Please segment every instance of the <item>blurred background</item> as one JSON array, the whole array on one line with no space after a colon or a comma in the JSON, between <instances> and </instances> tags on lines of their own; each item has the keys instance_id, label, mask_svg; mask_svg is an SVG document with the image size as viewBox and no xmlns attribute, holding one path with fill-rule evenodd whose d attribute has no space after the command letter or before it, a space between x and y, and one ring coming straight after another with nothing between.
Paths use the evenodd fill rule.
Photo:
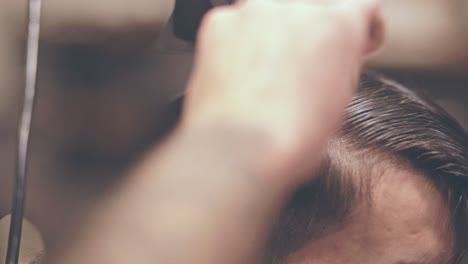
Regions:
<instances>
[{"instance_id":1,"label":"blurred background","mask_svg":"<svg viewBox=\"0 0 468 264\"><path fill-rule=\"evenodd\" d=\"M190 72L193 55L191 44L177 39L174 35L170 18L174 5L172 0L112 0L90 1L49 0L44 2L38 78L38 89L29 160L27 218L47 234L47 239L42 240L34 226L26 224L20 262L26 264L38 263L44 247L53 245L54 239L68 232L86 216L86 209L97 201L149 147L157 143L171 127L175 118L173 103L182 95ZM384 17L387 24L386 44L369 62L369 66L387 74L398 81L429 96L439 103L468 130L468 5L466 0L384 0ZM0 0L0 218L6 217L0 223L0 262L5 256L9 220L8 215L14 170L17 125L22 104L25 51L26 1Z\"/></svg>"}]
</instances>

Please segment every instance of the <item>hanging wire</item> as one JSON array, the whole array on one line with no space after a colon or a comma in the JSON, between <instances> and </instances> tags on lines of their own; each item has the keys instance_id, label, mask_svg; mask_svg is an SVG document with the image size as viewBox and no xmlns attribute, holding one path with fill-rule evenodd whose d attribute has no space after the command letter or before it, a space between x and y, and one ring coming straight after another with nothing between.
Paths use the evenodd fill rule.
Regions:
<instances>
[{"instance_id":1,"label":"hanging wire","mask_svg":"<svg viewBox=\"0 0 468 264\"><path fill-rule=\"evenodd\" d=\"M37 67L40 29L41 0L29 0L28 19L28 23L26 63L24 100L22 113L18 131L18 143L16 167L16 173L12 211L7 253L5 264L18 264L22 228L22 222L24 210L26 183L27 157L32 116L35 98L36 87Z\"/></svg>"}]
</instances>

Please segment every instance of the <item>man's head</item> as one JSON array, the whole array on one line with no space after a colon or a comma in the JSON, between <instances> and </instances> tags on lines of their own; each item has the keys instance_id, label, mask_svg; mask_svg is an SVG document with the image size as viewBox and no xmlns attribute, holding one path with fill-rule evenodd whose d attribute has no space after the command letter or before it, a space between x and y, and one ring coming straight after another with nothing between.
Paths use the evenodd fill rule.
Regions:
<instances>
[{"instance_id":1,"label":"man's head","mask_svg":"<svg viewBox=\"0 0 468 264\"><path fill-rule=\"evenodd\" d=\"M336 137L331 140L324 154L318 181L306 185L296 192L284 209L274 231L268 250L268 263L355 264L391 264L420 263L424 264L467 263L468 245L468 139L462 128L441 109L397 84L383 79L379 80L366 76L362 81L359 92L347 109L343 125Z\"/></svg>"}]
</instances>

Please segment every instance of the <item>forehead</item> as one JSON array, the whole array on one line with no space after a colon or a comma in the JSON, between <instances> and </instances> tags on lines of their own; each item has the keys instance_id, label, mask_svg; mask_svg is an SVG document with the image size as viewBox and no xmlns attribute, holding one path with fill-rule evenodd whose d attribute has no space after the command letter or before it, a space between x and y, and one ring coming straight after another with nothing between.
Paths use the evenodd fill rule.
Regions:
<instances>
[{"instance_id":1,"label":"forehead","mask_svg":"<svg viewBox=\"0 0 468 264\"><path fill-rule=\"evenodd\" d=\"M367 264L428 263L445 263L450 257L453 237L448 232L449 212L443 197L434 184L425 177L413 171L401 169L389 169L373 181L368 190L370 195L364 199L360 199L355 208L341 228L318 239L310 241L302 248L288 257L288 263L335 264Z\"/></svg>"}]
</instances>

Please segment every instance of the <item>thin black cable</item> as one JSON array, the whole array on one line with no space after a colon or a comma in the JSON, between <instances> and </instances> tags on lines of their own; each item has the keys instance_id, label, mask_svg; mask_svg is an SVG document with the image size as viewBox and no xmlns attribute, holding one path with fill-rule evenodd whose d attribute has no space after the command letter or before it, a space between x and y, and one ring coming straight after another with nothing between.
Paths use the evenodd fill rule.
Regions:
<instances>
[{"instance_id":1,"label":"thin black cable","mask_svg":"<svg viewBox=\"0 0 468 264\"><path fill-rule=\"evenodd\" d=\"M28 27L26 59L25 84L24 104L18 131L18 143L16 167L16 175L11 219L7 253L5 264L18 264L20 245L22 229L22 222L24 210L26 183L27 157L31 124L35 97L36 87L37 67L39 43L41 7L42 3L41 0L29 0L28 21Z\"/></svg>"}]
</instances>

